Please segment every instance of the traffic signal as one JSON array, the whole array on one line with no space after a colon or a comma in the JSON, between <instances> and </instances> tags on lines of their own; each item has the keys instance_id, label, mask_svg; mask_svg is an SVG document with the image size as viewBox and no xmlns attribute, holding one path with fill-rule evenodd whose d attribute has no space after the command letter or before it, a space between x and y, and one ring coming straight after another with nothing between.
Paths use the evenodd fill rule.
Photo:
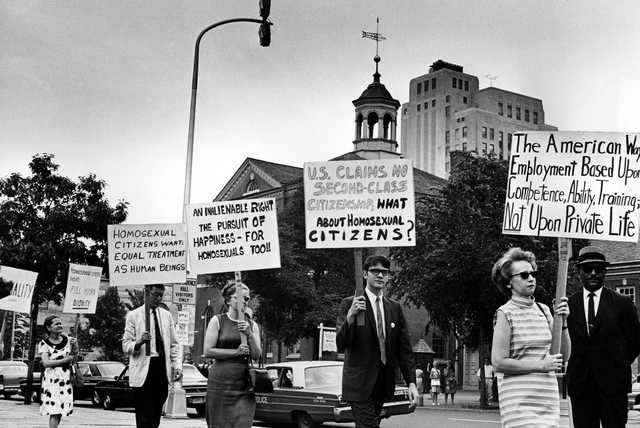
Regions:
<instances>
[{"instance_id":1,"label":"traffic signal","mask_svg":"<svg viewBox=\"0 0 640 428\"><path fill-rule=\"evenodd\" d=\"M259 14L262 19L266 21L267 18L269 17L270 11L271 0L259 0Z\"/></svg>"},{"instance_id":2,"label":"traffic signal","mask_svg":"<svg viewBox=\"0 0 640 428\"><path fill-rule=\"evenodd\" d=\"M264 47L268 47L270 45L271 37L270 24L266 22L264 22L260 24L259 29L259 34L260 46Z\"/></svg>"}]
</instances>

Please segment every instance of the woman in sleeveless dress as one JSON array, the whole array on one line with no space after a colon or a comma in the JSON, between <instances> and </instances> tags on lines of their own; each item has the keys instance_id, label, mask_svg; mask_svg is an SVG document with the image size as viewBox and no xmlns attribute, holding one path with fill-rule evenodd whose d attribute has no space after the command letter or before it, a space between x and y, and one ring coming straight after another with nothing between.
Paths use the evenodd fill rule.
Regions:
<instances>
[{"instance_id":1,"label":"woman in sleeveless dress","mask_svg":"<svg viewBox=\"0 0 640 428\"><path fill-rule=\"evenodd\" d=\"M262 353L258 325L244 314L251 296L247 285L237 282L228 285L223 289L222 294L228 308L226 312L212 318L208 326L204 342L204 353L206 357L214 358L215 362L210 366L208 383L206 416L208 428L251 428L255 409L255 399L249 379L249 358L258 359Z\"/></svg>"},{"instance_id":2,"label":"woman in sleeveless dress","mask_svg":"<svg viewBox=\"0 0 640 428\"><path fill-rule=\"evenodd\" d=\"M41 388L41 404L40 411L41 415L49 416L49 428L57 428L63 416L70 416L73 412L73 388L71 380L71 367L78 352L77 345L74 338L70 339L62 334L63 326L59 317L52 315L45 319L44 326L48 336L39 343L38 351L41 356L44 373Z\"/></svg>"},{"instance_id":3,"label":"woman in sleeveless dress","mask_svg":"<svg viewBox=\"0 0 640 428\"><path fill-rule=\"evenodd\" d=\"M554 355L550 354L551 332L553 325L553 318L548 306L536 302L533 296L536 288L536 261L533 253L516 248L508 250L493 266L492 277L499 291L509 297L509 301L497 310L494 320L494 331L492 349L492 362L498 381L499 403L502 426L506 428L521 427L558 427L560 423L559 400L558 387L555 372L562 368L564 353L567 359L571 346L566 328L562 330L563 353ZM555 312L566 317L569 313L566 296L555 304Z\"/></svg>"}]
</instances>

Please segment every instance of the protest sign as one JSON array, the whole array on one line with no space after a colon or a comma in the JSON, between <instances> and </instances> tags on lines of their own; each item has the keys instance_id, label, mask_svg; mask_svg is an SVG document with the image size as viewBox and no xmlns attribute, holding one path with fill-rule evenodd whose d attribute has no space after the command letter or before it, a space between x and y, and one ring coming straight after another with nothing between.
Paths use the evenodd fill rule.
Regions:
<instances>
[{"instance_id":1,"label":"protest sign","mask_svg":"<svg viewBox=\"0 0 640 428\"><path fill-rule=\"evenodd\" d=\"M175 284L173 287L173 303L180 304L184 304L195 305L195 286L184 284Z\"/></svg>"},{"instance_id":2,"label":"protest sign","mask_svg":"<svg viewBox=\"0 0 640 428\"><path fill-rule=\"evenodd\" d=\"M392 247L415 245L415 217L413 172L412 161L405 159L377 159L375 160L315 162L304 164L305 219L306 227L306 248Z\"/></svg>"},{"instance_id":3,"label":"protest sign","mask_svg":"<svg viewBox=\"0 0 640 428\"><path fill-rule=\"evenodd\" d=\"M184 224L157 224L121 225L108 225L109 278L111 286L120 286L161 283L184 283L186 279L186 234Z\"/></svg>"},{"instance_id":4,"label":"protest sign","mask_svg":"<svg viewBox=\"0 0 640 428\"><path fill-rule=\"evenodd\" d=\"M228 201L189 205L187 209L188 244L191 273L198 274L280 268L280 258L275 198Z\"/></svg>"},{"instance_id":5,"label":"protest sign","mask_svg":"<svg viewBox=\"0 0 640 428\"><path fill-rule=\"evenodd\" d=\"M30 313L30 308L36 284L38 273L30 271L4 266L0 266L0 283L10 289L10 293L6 296L0 299L0 310L17 312Z\"/></svg>"},{"instance_id":6,"label":"protest sign","mask_svg":"<svg viewBox=\"0 0 640 428\"><path fill-rule=\"evenodd\" d=\"M508 169L509 174L503 223L503 233L508 234L637 242L640 207L640 134L581 132L552 132L519 133L514 135Z\"/></svg>"},{"instance_id":7,"label":"protest sign","mask_svg":"<svg viewBox=\"0 0 640 428\"><path fill-rule=\"evenodd\" d=\"M189 323L190 315L189 311L183 310L178 311L177 317L176 330L177 342L182 345L187 346L189 345Z\"/></svg>"},{"instance_id":8,"label":"protest sign","mask_svg":"<svg viewBox=\"0 0 640 428\"><path fill-rule=\"evenodd\" d=\"M98 295L98 291L102 272L102 268L91 266L73 264L69 264L69 270L63 312L66 313L91 314L95 313Z\"/></svg>"}]
</instances>

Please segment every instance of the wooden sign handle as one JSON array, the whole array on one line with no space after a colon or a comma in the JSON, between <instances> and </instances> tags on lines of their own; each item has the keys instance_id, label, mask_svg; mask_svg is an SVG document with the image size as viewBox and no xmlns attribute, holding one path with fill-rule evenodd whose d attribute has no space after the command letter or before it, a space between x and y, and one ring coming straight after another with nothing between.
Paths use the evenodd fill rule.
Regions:
<instances>
[{"instance_id":1,"label":"wooden sign handle","mask_svg":"<svg viewBox=\"0 0 640 428\"><path fill-rule=\"evenodd\" d=\"M558 238L558 266L556 292L555 298L556 302L566 295L566 288L568 269L568 263L571 256L571 250L572 242L570 238ZM557 354L561 352L562 330L566 321L563 316L554 313L554 318L552 334L551 354ZM563 359L566 361L567 356L563 354Z\"/></svg>"},{"instance_id":2,"label":"wooden sign handle","mask_svg":"<svg viewBox=\"0 0 640 428\"><path fill-rule=\"evenodd\" d=\"M150 333L150 315L149 298L148 294L149 290L145 285L144 295L145 317L145 331ZM145 355L150 357L151 350L150 345L150 341L145 343Z\"/></svg>"},{"instance_id":3,"label":"wooden sign handle","mask_svg":"<svg viewBox=\"0 0 640 428\"><path fill-rule=\"evenodd\" d=\"M357 247L354 251L354 263L355 293L355 297L364 295L363 280L362 249ZM360 312L356 318L356 326L365 326L365 312Z\"/></svg>"}]
</instances>

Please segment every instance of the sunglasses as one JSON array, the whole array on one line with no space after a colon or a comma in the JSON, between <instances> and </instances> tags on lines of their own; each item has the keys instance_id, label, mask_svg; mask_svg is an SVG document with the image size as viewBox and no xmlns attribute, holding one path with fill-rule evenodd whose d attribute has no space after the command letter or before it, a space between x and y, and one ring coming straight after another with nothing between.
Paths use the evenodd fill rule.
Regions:
<instances>
[{"instance_id":1,"label":"sunglasses","mask_svg":"<svg viewBox=\"0 0 640 428\"><path fill-rule=\"evenodd\" d=\"M537 271L524 271L511 275L510 278L512 278L516 276L519 276L521 279L526 280L531 276L533 279L537 275Z\"/></svg>"},{"instance_id":2,"label":"sunglasses","mask_svg":"<svg viewBox=\"0 0 640 428\"><path fill-rule=\"evenodd\" d=\"M588 265L584 265L580 266L580 268L583 272L588 274L594 271L595 271L596 274L601 274L606 271L606 267L603 265L597 265L599 264L590 265L586 264Z\"/></svg>"},{"instance_id":3,"label":"sunglasses","mask_svg":"<svg viewBox=\"0 0 640 428\"><path fill-rule=\"evenodd\" d=\"M249 302L251 298L248 296L243 296L244 302ZM235 296L233 296L237 299L239 297Z\"/></svg>"},{"instance_id":4,"label":"sunglasses","mask_svg":"<svg viewBox=\"0 0 640 428\"><path fill-rule=\"evenodd\" d=\"M369 269L368 272L375 276L381 275L385 276L390 275L390 271L386 270L376 269Z\"/></svg>"}]
</instances>

